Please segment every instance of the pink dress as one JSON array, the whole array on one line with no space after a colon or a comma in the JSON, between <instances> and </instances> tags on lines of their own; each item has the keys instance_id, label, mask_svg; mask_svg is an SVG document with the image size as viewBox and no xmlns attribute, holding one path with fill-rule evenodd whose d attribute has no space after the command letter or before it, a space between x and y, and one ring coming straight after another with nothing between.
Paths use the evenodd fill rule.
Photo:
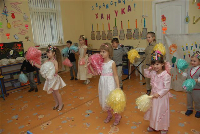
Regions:
<instances>
[{"instance_id":1,"label":"pink dress","mask_svg":"<svg viewBox=\"0 0 200 134\"><path fill-rule=\"evenodd\" d=\"M152 87L151 94L152 95L156 93L158 93L160 96L157 98L153 98L152 102L152 106L146 113L144 117L145 120L149 120L150 122L150 127L158 131L159 130L168 130L169 124L170 111L169 108L169 97L173 97L172 96L169 91L170 89L171 80L171 76L166 72L168 71L163 71L162 73L158 74L154 71L150 71L147 69L145 69L144 72L145 77L150 78L151 78L151 83L150 83Z\"/></svg>"}]
</instances>

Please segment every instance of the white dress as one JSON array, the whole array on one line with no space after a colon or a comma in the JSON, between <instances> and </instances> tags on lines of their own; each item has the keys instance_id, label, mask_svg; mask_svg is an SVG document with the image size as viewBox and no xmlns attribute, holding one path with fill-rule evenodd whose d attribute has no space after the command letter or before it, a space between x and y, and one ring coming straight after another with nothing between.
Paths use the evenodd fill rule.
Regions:
<instances>
[{"instance_id":1,"label":"white dress","mask_svg":"<svg viewBox=\"0 0 200 134\"><path fill-rule=\"evenodd\" d=\"M109 94L112 90L116 89L116 84L114 79L112 67L112 63L115 61L111 60L109 62L105 63L103 63L103 68L101 76L100 76L98 89L99 91L99 100L100 104L102 107L102 109L106 111L107 109L108 111L108 107L106 105L106 100Z\"/></svg>"},{"instance_id":2,"label":"white dress","mask_svg":"<svg viewBox=\"0 0 200 134\"><path fill-rule=\"evenodd\" d=\"M41 67L40 72L42 76L46 79L43 89L45 91L47 91L47 94L50 94L54 91L52 90L57 90L62 88L67 85L65 83L62 79L58 74L55 74L55 67L53 63L51 62L48 62L44 63Z\"/></svg>"}]
</instances>

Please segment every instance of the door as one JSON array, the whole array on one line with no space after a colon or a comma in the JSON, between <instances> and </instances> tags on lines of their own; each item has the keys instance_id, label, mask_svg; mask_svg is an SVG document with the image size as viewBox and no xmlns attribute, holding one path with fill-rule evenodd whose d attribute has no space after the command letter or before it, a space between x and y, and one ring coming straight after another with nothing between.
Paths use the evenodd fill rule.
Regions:
<instances>
[{"instance_id":1,"label":"door","mask_svg":"<svg viewBox=\"0 0 200 134\"><path fill-rule=\"evenodd\" d=\"M183 0L175 0L177 1L172 1L156 2L154 3L155 7L154 18L155 19L154 24L155 25L154 28L156 34L156 38L158 43L160 42L163 43L163 37L162 24L161 17L163 14L166 18L166 22L165 20L167 27L166 34L185 34L188 32L187 25L185 22L185 18L188 11L187 2L189 1Z\"/></svg>"}]
</instances>

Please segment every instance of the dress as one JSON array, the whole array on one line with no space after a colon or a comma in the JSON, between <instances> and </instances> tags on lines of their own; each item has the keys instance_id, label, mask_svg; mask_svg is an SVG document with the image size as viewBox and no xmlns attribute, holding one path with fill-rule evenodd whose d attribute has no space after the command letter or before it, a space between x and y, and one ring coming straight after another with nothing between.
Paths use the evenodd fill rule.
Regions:
<instances>
[{"instance_id":1,"label":"dress","mask_svg":"<svg viewBox=\"0 0 200 134\"><path fill-rule=\"evenodd\" d=\"M115 61L111 60L109 62L105 63L103 63L103 68L102 73L99 80L98 91L99 89L98 93L99 91L99 100L100 104L102 107L102 109L106 111L107 109L108 111L108 107L106 107L106 99L109 94L112 90L116 89L116 84L114 79L112 67L112 63Z\"/></svg>"},{"instance_id":2,"label":"dress","mask_svg":"<svg viewBox=\"0 0 200 134\"><path fill-rule=\"evenodd\" d=\"M62 88L66 86L65 82L62 79L58 74L55 74L55 70L55 68L53 63L51 62L47 62L45 63L44 63L41 67L40 71L43 77L46 77L46 79L43 89L45 91L47 91L47 94L50 94L54 91L52 90L57 90ZM47 68L46 64L47 66L48 64L48 70ZM54 71L54 72L54 73L52 73L53 71ZM53 68L54 70L53 69L52 71Z\"/></svg>"},{"instance_id":3,"label":"dress","mask_svg":"<svg viewBox=\"0 0 200 134\"><path fill-rule=\"evenodd\" d=\"M80 80L87 80L87 78L91 78L92 76L92 75L88 73L87 65L88 57L86 54L85 58L85 65L79 65L79 63L82 58L84 54L84 49L88 47L85 45L80 47L79 48L79 52L80 54L78 62L78 71L77 78Z\"/></svg>"},{"instance_id":4,"label":"dress","mask_svg":"<svg viewBox=\"0 0 200 134\"><path fill-rule=\"evenodd\" d=\"M147 69L144 70L145 77L150 78L151 78L151 84L152 88L151 95L158 93L160 96L157 98L153 98L152 103L152 108L149 109L146 113L144 117L145 120L149 120L150 122L150 127L156 130L168 130L169 124L170 111L169 108L169 97L173 97L172 96L169 91L170 89L171 80L171 76L168 74L166 70L159 74L158 75L155 71L151 71L151 72Z\"/></svg>"}]
</instances>

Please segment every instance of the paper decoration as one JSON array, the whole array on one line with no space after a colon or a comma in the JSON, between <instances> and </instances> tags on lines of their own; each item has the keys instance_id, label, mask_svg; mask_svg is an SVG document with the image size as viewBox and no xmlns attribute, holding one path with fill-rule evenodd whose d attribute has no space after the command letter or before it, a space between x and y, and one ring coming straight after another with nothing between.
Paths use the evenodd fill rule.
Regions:
<instances>
[{"instance_id":1,"label":"paper decoration","mask_svg":"<svg viewBox=\"0 0 200 134\"><path fill-rule=\"evenodd\" d=\"M118 14L118 10L114 10L116 16L116 18Z\"/></svg>"},{"instance_id":2,"label":"paper decoration","mask_svg":"<svg viewBox=\"0 0 200 134\"><path fill-rule=\"evenodd\" d=\"M11 38L10 37L10 33L6 33L7 39Z\"/></svg>"},{"instance_id":3,"label":"paper decoration","mask_svg":"<svg viewBox=\"0 0 200 134\"><path fill-rule=\"evenodd\" d=\"M115 26L113 28L113 36L118 36L118 30L116 24L116 17L115 19Z\"/></svg>"},{"instance_id":4,"label":"paper decoration","mask_svg":"<svg viewBox=\"0 0 200 134\"><path fill-rule=\"evenodd\" d=\"M28 41L30 41L29 36L27 36L24 38Z\"/></svg>"},{"instance_id":5,"label":"paper decoration","mask_svg":"<svg viewBox=\"0 0 200 134\"><path fill-rule=\"evenodd\" d=\"M137 27L137 20L136 18L135 25L136 23L136 28L134 29L133 38L135 39L139 39L139 29Z\"/></svg>"},{"instance_id":6,"label":"paper decoration","mask_svg":"<svg viewBox=\"0 0 200 134\"><path fill-rule=\"evenodd\" d=\"M19 6L18 5L23 3L21 2L13 2L15 3L10 3L11 7L16 10L20 13L22 13L22 12Z\"/></svg>"},{"instance_id":7,"label":"paper decoration","mask_svg":"<svg viewBox=\"0 0 200 134\"><path fill-rule=\"evenodd\" d=\"M24 13L23 17L24 21L28 21L29 17Z\"/></svg>"},{"instance_id":8,"label":"paper decoration","mask_svg":"<svg viewBox=\"0 0 200 134\"><path fill-rule=\"evenodd\" d=\"M185 23L188 24L190 20L189 15L188 17L188 13L187 11L187 16L185 18Z\"/></svg>"},{"instance_id":9,"label":"paper decoration","mask_svg":"<svg viewBox=\"0 0 200 134\"><path fill-rule=\"evenodd\" d=\"M110 14L107 14L107 20L110 20Z\"/></svg>"},{"instance_id":10,"label":"paper decoration","mask_svg":"<svg viewBox=\"0 0 200 134\"><path fill-rule=\"evenodd\" d=\"M11 13L11 16L14 20L15 18L15 17L14 13Z\"/></svg>"},{"instance_id":11,"label":"paper decoration","mask_svg":"<svg viewBox=\"0 0 200 134\"><path fill-rule=\"evenodd\" d=\"M198 9L200 9L200 3L200 2L196 4L198 5L196 6L199 6Z\"/></svg>"},{"instance_id":12,"label":"paper decoration","mask_svg":"<svg viewBox=\"0 0 200 134\"><path fill-rule=\"evenodd\" d=\"M11 28L11 24L9 23L7 23L7 28L10 29Z\"/></svg>"},{"instance_id":13,"label":"paper decoration","mask_svg":"<svg viewBox=\"0 0 200 134\"><path fill-rule=\"evenodd\" d=\"M24 35L28 33L28 31L23 29L19 28L20 32L18 34Z\"/></svg>"},{"instance_id":14,"label":"paper decoration","mask_svg":"<svg viewBox=\"0 0 200 134\"><path fill-rule=\"evenodd\" d=\"M14 37L17 41L19 38L15 33Z\"/></svg>"},{"instance_id":15,"label":"paper decoration","mask_svg":"<svg viewBox=\"0 0 200 134\"><path fill-rule=\"evenodd\" d=\"M101 15L101 19L104 19L104 17L102 13Z\"/></svg>"},{"instance_id":16,"label":"paper decoration","mask_svg":"<svg viewBox=\"0 0 200 134\"><path fill-rule=\"evenodd\" d=\"M136 3L134 3L134 10L135 12Z\"/></svg>"},{"instance_id":17,"label":"paper decoration","mask_svg":"<svg viewBox=\"0 0 200 134\"><path fill-rule=\"evenodd\" d=\"M20 27L23 26L23 22L22 24L21 20L16 20L18 21L13 21L12 24L14 28Z\"/></svg>"},{"instance_id":18,"label":"paper decoration","mask_svg":"<svg viewBox=\"0 0 200 134\"><path fill-rule=\"evenodd\" d=\"M193 24L196 24L200 19L200 17L198 17L195 21L195 16L193 16Z\"/></svg>"},{"instance_id":19,"label":"paper decoration","mask_svg":"<svg viewBox=\"0 0 200 134\"><path fill-rule=\"evenodd\" d=\"M107 37L108 40L112 40L113 39L112 30L110 30L110 23L108 23L108 30L109 28L108 32Z\"/></svg>"},{"instance_id":20,"label":"paper decoration","mask_svg":"<svg viewBox=\"0 0 200 134\"><path fill-rule=\"evenodd\" d=\"M146 22L144 17L144 28L143 28L141 37L142 39L146 39L147 33Z\"/></svg>"},{"instance_id":21,"label":"paper decoration","mask_svg":"<svg viewBox=\"0 0 200 134\"><path fill-rule=\"evenodd\" d=\"M25 24L26 29L28 29L28 24Z\"/></svg>"},{"instance_id":22,"label":"paper decoration","mask_svg":"<svg viewBox=\"0 0 200 134\"><path fill-rule=\"evenodd\" d=\"M98 40L102 39L101 38L101 35L99 30L98 29L98 22L97 24L97 28L96 35L97 33L96 38Z\"/></svg>"},{"instance_id":23,"label":"paper decoration","mask_svg":"<svg viewBox=\"0 0 200 134\"><path fill-rule=\"evenodd\" d=\"M125 14L125 10L124 12L125 8L121 8L121 13L122 15Z\"/></svg>"},{"instance_id":24,"label":"paper decoration","mask_svg":"<svg viewBox=\"0 0 200 134\"><path fill-rule=\"evenodd\" d=\"M128 39L132 39L132 29L130 29L130 24L128 19L128 27L126 37Z\"/></svg>"},{"instance_id":25,"label":"paper decoration","mask_svg":"<svg viewBox=\"0 0 200 134\"><path fill-rule=\"evenodd\" d=\"M171 46L170 44L169 50L170 54L174 54L177 50L177 45L176 44L172 44ZM183 46L182 45L182 47L183 47ZM184 51L184 48L183 49Z\"/></svg>"},{"instance_id":26,"label":"paper decoration","mask_svg":"<svg viewBox=\"0 0 200 134\"><path fill-rule=\"evenodd\" d=\"M176 59L178 59L174 56L173 55L172 62L173 63L172 66L173 68L175 63L176 63Z\"/></svg>"},{"instance_id":27,"label":"paper decoration","mask_svg":"<svg viewBox=\"0 0 200 134\"><path fill-rule=\"evenodd\" d=\"M2 28L2 24L4 23L0 22L0 28Z\"/></svg>"},{"instance_id":28,"label":"paper decoration","mask_svg":"<svg viewBox=\"0 0 200 134\"><path fill-rule=\"evenodd\" d=\"M167 33L165 31L167 30L166 19L166 18L163 14L161 17L162 22L162 26L163 34Z\"/></svg>"},{"instance_id":29,"label":"paper decoration","mask_svg":"<svg viewBox=\"0 0 200 134\"><path fill-rule=\"evenodd\" d=\"M92 27L91 36L91 40L95 40L95 31L93 31L93 25L92 23Z\"/></svg>"},{"instance_id":30,"label":"paper decoration","mask_svg":"<svg viewBox=\"0 0 200 134\"><path fill-rule=\"evenodd\" d=\"M125 36L123 26L123 25L121 20L121 26L119 38L120 40L124 40L125 38Z\"/></svg>"},{"instance_id":31,"label":"paper decoration","mask_svg":"<svg viewBox=\"0 0 200 134\"><path fill-rule=\"evenodd\" d=\"M128 12L131 12L131 7L132 6L128 5Z\"/></svg>"},{"instance_id":32,"label":"paper decoration","mask_svg":"<svg viewBox=\"0 0 200 134\"><path fill-rule=\"evenodd\" d=\"M104 28L104 24L102 24L103 29L102 34L102 40L106 40L106 34Z\"/></svg>"},{"instance_id":33,"label":"paper decoration","mask_svg":"<svg viewBox=\"0 0 200 134\"><path fill-rule=\"evenodd\" d=\"M3 12L2 14L8 16L8 11L6 5L5 7L4 5ZM5 5L5 3L3 4Z\"/></svg>"}]
</instances>

